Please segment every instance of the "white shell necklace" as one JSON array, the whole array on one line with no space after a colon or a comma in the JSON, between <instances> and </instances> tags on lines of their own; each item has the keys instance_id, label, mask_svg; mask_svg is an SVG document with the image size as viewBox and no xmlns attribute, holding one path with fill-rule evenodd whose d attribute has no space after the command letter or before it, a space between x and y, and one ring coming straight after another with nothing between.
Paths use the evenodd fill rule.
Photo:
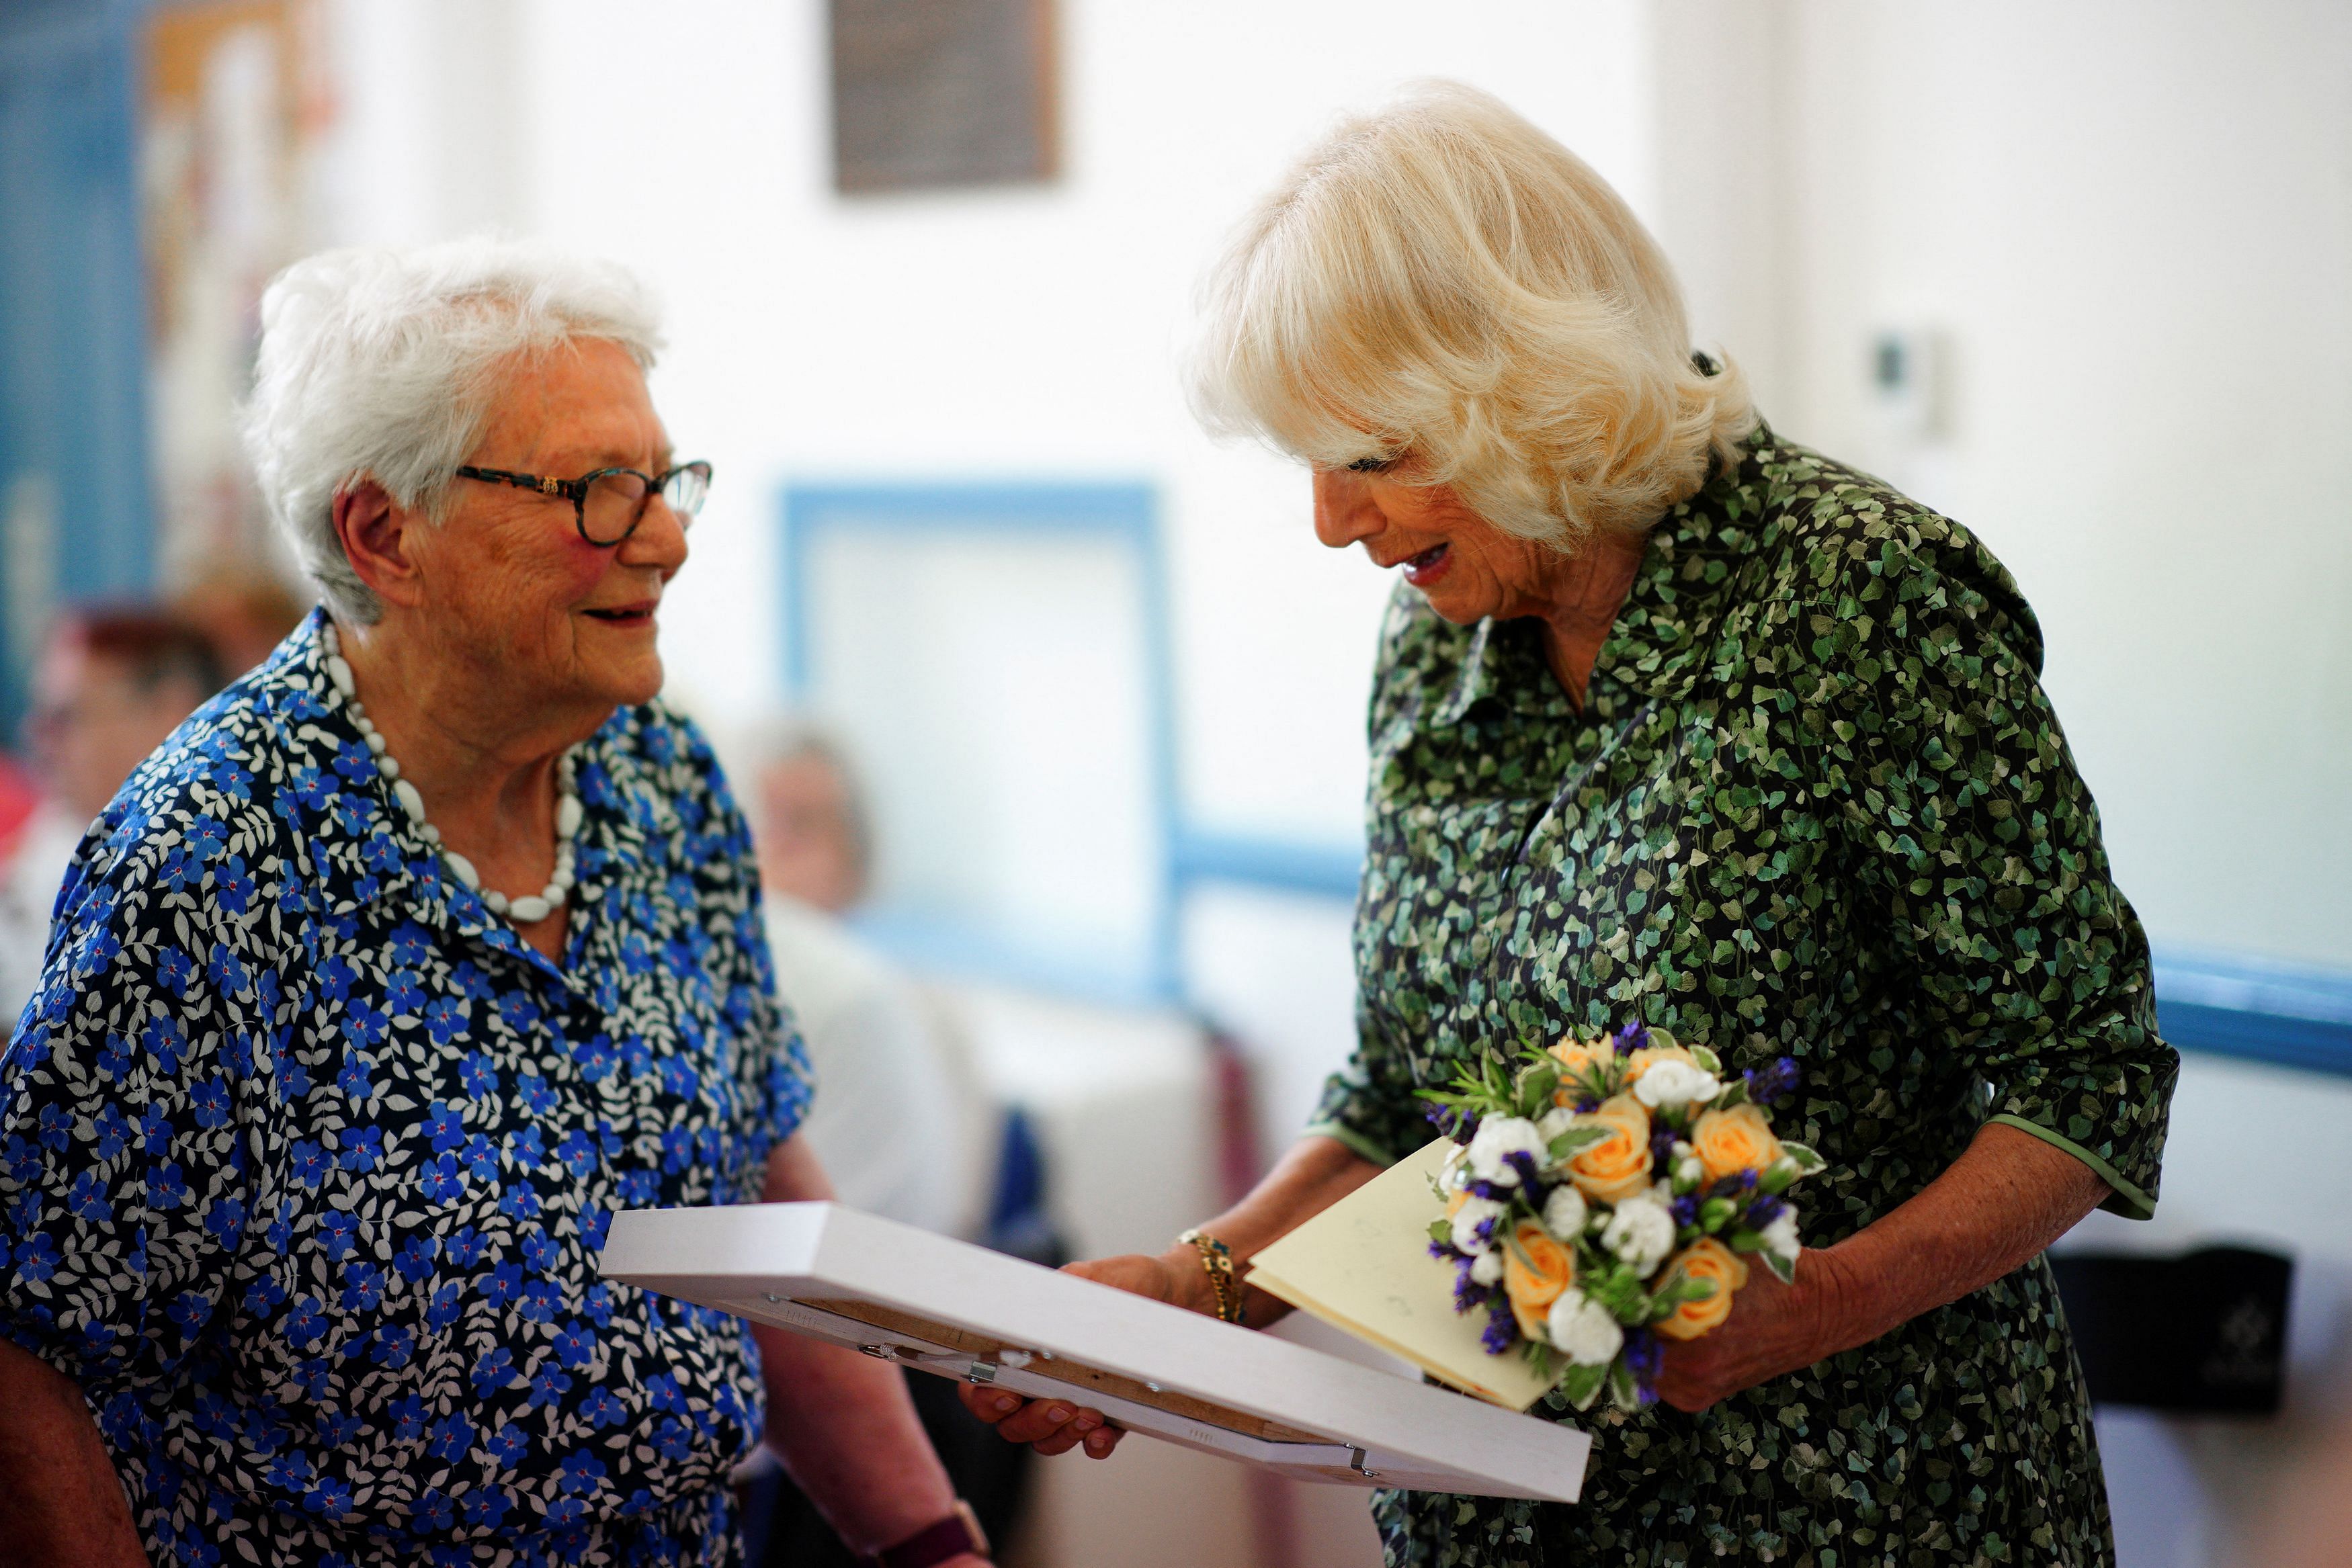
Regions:
<instances>
[{"instance_id":1,"label":"white shell necklace","mask_svg":"<svg viewBox=\"0 0 2352 1568\"><path fill-rule=\"evenodd\" d=\"M576 840L584 815L575 779L574 748L567 749L557 764L558 800L556 808L557 859L552 877L539 894L512 897L482 886L478 871L467 857L443 843L440 832L427 820L421 794L412 782L401 777L401 768L357 696L352 669L341 654L339 632L331 622L322 627L320 640L328 676L406 817L422 838L437 851L451 873L468 889L477 892L491 913L519 925L537 924L564 905L574 884Z\"/></svg>"}]
</instances>

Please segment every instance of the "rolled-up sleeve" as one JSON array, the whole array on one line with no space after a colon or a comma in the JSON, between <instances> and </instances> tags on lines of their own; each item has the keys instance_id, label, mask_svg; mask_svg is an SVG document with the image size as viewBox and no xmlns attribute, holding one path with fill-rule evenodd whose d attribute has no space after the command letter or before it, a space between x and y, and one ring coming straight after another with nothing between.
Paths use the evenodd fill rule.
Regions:
<instances>
[{"instance_id":1,"label":"rolled-up sleeve","mask_svg":"<svg viewBox=\"0 0 2352 1568\"><path fill-rule=\"evenodd\" d=\"M2157 1034L2149 948L2137 918L2113 882L2095 807L2042 685L2039 628L2007 572L1968 534L1937 517L1885 510L1822 552L1809 620L1816 655L1831 674L1818 710L1825 787L1835 794L1870 915L1884 921L1895 964L1889 977L1927 1048L1958 1053L1990 1088L1988 1118L2020 1128L2082 1159L2115 1190L2103 1207L2144 1219L2153 1211L2178 1056Z\"/></svg>"}]
</instances>

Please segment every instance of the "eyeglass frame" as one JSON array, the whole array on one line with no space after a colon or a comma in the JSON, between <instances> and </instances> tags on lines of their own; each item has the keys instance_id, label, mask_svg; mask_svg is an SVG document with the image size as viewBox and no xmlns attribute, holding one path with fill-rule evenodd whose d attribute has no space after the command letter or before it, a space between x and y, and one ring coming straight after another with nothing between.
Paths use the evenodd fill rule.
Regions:
<instances>
[{"instance_id":1,"label":"eyeglass frame","mask_svg":"<svg viewBox=\"0 0 2352 1568\"><path fill-rule=\"evenodd\" d=\"M674 465L657 476L627 466L607 466L570 480L511 471L460 465L453 476L509 486L550 497L562 497L573 502L576 529L583 542L599 549L616 549L626 542L642 524L646 506L677 475L699 468L706 493L712 478L712 465L706 460L693 460ZM585 501L591 486L598 478L615 474L630 474L647 482L646 496L630 527L616 539L602 542L586 534L584 516ZM695 512L683 513L683 523L690 523Z\"/></svg>"}]
</instances>

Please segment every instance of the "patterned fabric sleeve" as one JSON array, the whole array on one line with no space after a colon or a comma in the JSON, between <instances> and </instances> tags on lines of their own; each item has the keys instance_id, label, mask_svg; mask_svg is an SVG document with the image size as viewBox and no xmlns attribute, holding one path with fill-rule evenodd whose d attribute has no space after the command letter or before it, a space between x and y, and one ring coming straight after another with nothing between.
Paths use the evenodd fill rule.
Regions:
<instances>
[{"instance_id":1,"label":"patterned fabric sleeve","mask_svg":"<svg viewBox=\"0 0 2352 1568\"><path fill-rule=\"evenodd\" d=\"M2136 1218L2152 1213L2178 1055L2157 1036L2149 953L2137 918L2112 882L2095 809L2041 685L2039 628L2008 573L1957 524L1853 486L1817 504L1853 511L1813 546L1809 637L1825 674L1811 721L1864 884L1879 905L1899 972L1916 988L1913 1016L1933 1033L1919 1048L1958 1052L1990 1087L1992 1116L2081 1157L2115 1189L2104 1207Z\"/></svg>"},{"instance_id":2,"label":"patterned fabric sleeve","mask_svg":"<svg viewBox=\"0 0 2352 1568\"><path fill-rule=\"evenodd\" d=\"M278 974L257 957L250 927L268 916L257 862L268 829L198 814L174 821L117 800L109 839L90 838L60 900L41 987L19 1025L0 1075L0 1274L7 1281L0 1331L89 1388L138 1366L151 1375L184 1356L221 1303L231 1263L254 1213L247 1134L247 1098L278 1002ZM122 1406L106 1413L110 1423L130 1417Z\"/></svg>"},{"instance_id":3,"label":"patterned fabric sleeve","mask_svg":"<svg viewBox=\"0 0 2352 1568\"><path fill-rule=\"evenodd\" d=\"M1347 1064L1328 1079L1306 1134L1332 1137L1366 1159L1386 1167L1423 1146L1438 1134L1425 1116L1426 1103L1418 1100L1406 1053L1385 1043L1373 1021L1359 1011L1358 1043Z\"/></svg>"}]
</instances>

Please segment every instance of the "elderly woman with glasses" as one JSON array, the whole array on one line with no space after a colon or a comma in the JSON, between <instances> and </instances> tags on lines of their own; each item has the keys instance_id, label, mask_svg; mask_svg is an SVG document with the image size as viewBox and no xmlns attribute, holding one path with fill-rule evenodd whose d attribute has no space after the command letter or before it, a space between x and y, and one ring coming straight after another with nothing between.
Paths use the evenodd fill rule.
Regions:
<instances>
[{"instance_id":1,"label":"elderly woman with glasses","mask_svg":"<svg viewBox=\"0 0 2352 1568\"><path fill-rule=\"evenodd\" d=\"M526 247L476 242L419 252L327 254L291 267L268 292L249 441L265 496L326 601L263 666L202 709L135 772L84 839L58 908L43 982L6 1053L0 1112L0 1557L59 1563L723 1563L740 1559L728 1479L763 1432L774 1445L852 1546L907 1565L983 1559L892 1368L833 1351L601 1281L595 1257L616 1209L826 1197L825 1180L795 1133L811 1094L803 1050L773 997L748 833L701 736L661 704L656 619L711 471L675 457L645 382L658 340L654 311L627 275Z\"/></svg>"},{"instance_id":2,"label":"elderly woman with glasses","mask_svg":"<svg viewBox=\"0 0 2352 1568\"><path fill-rule=\"evenodd\" d=\"M2144 1218L2152 1206L2177 1058L2157 1035L2146 938L2110 876L2095 810L2039 681L2042 640L2013 580L1965 528L1763 425L1732 368L1695 356L1666 261L1617 194L1565 149L1489 97L1437 87L1346 126L1309 153L1251 218L1215 278L1199 391L1212 413L1305 460L1320 540L1402 570L1372 680L1367 861L1357 904L1358 1045L1301 1142L1252 1195L1162 1253L1083 1265L1090 1276L1210 1312L1235 1300L1208 1270L1249 1256L1433 1137L1420 1092L1521 1051L1641 1021L1713 1047L1734 1071L1801 1070L1780 1124L1824 1155L1791 1284L1756 1268L1713 1333L1664 1344L1657 1406L1580 1417L1556 1392L1535 1414L1591 1425L1594 1454L1578 1506L1382 1490L1373 1504L1391 1565L2108 1563L2114 1555L2088 1404L2042 1248L2096 1205ZM974 1388L966 1399L1013 1437L1066 1447L1076 1420ZM1281 1303L1245 1289L1245 1322L1271 1322Z\"/></svg>"}]
</instances>

